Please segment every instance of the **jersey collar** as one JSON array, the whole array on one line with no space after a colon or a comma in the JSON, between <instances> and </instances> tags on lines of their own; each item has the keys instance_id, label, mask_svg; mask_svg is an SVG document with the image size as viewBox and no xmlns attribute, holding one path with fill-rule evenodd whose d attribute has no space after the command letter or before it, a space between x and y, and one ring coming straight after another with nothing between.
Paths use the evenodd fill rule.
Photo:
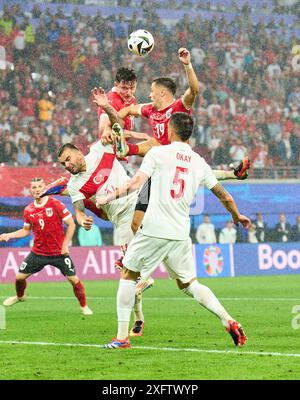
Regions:
<instances>
[{"instance_id":1,"label":"jersey collar","mask_svg":"<svg viewBox=\"0 0 300 400\"><path fill-rule=\"evenodd\" d=\"M170 145L174 145L175 146L177 145L180 146L178 145L182 146L182 145L186 146L191 147L189 143L185 142L174 141L170 143Z\"/></svg>"},{"instance_id":2,"label":"jersey collar","mask_svg":"<svg viewBox=\"0 0 300 400\"><path fill-rule=\"evenodd\" d=\"M170 104L163 108L156 110L158 111L162 111L170 107L176 100L174 97L173 100Z\"/></svg>"},{"instance_id":3,"label":"jersey collar","mask_svg":"<svg viewBox=\"0 0 300 400\"><path fill-rule=\"evenodd\" d=\"M40 208L46 205L47 202L49 198L50 197L46 196L41 203L37 203L35 199L34 201L34 205L36 208Z\"/></svg>"}]
</instances>

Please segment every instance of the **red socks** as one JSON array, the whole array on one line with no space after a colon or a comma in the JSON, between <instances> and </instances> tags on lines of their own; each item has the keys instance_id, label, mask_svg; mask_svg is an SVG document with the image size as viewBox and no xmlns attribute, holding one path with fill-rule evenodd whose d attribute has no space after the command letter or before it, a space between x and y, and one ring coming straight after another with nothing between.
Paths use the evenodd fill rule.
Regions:
<instances>
[{"instance_id":1,"label":"red socks","mask_svg":"<svg viewBox=\"0 0 300 400\"><path fill-rule=\"evenodd\" d=\"M128 152L127 156L133 155L137 155L139 151L139 149L138 145L134 144L127 143L128 147Z\"/></svg>"},{"instance_id":2,"label":"red socks","mask_svg":"<svg viewBox=\"0 0 300 400\"><path fill-rule=\"evenodd\" d=\"M83 285L79 280L73 287L74 293L77 298L79 302L81 307L87 306L86 305L86 299L85 290ZM26 280L16 280L15 282L15 286L18 299L24 296L24 292L27 285L27 284Z\"/></svg>"},{"instance_id":3,"label":"red socks","mask_svg":"<svg viewBox=\"0 0 300 400\"><path fill-rule=\"evenodd\" d=\"M16 280L15 282L15 286L18 299L19 298L20 298L24 296L24 292L27 285L27 284L26 280Z\"/></svg>"},{"instance_id":4,"label":"red socks","mask_svg":"<svg viewBox=\"0 0 300 400\"><path fill-rule=\"evenodd\" d=\"M80 280L79 282L78 280L77 284L74 285L73 288L74 293L77 298L79 302L81 307L85 307L86 305L86 299L85 290L83 285Z\"/></svg>"}]
</instances>

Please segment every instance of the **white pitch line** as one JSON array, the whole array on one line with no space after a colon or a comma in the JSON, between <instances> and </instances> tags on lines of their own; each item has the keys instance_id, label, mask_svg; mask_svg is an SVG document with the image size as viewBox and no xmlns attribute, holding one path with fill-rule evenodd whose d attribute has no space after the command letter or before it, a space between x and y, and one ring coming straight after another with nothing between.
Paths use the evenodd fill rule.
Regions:
<instances>
[{"instance_id":1,"label":"white pitch line","mask_svg":"<svg viewBox=\"0 0 300 400\"><path fill-rule=\"evenodd\" d=\"M186 348L157 347L151 346L133 346L132 349L137 350L146 350L182 352L182 351L189 352L203 353L222 354L246 355L250 355L282 357L300 357L300 353L290 353L268 352L247 351L241 350L222 350L208 349ZM102 348L103 350L103 345L95 344L69 343L62 343L40 342L18 341L0 341L0 344L23 345L51 346L66 347L81 347Z\"/></svg>"},{"instance_id":2,"label":"white pitch line","mask_svg":"<svg viewBox=\"0 0 300 400\"><path fill-rule=\"evenodd\" d=\"M258 298L250 297L219 297L218 299L222 301L280 301L299 301L300 303L300 298L264 298L256 297ZM147 296L143 298L143 300L164 301L162 300L171 301L192 301L193 299L186 297L147 297ZM66 297L52 296L47 297L43 296L41 297L33 296L28 296L27 299L30 300L74 300L74 296L64 296ZM87 297L88 300L115 300L117 297ZM8 296L0 296L0 299L4 299Z\"/></svg>"}]
</instances>

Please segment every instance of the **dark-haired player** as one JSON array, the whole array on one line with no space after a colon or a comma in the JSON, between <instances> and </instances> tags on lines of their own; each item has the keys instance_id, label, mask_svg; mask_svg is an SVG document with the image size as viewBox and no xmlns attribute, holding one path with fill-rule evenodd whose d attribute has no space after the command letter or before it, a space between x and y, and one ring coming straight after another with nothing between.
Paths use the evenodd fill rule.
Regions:
<instances>
[{"instance_id":1,"label":"dark-haired player","mask_svg":"<svg viewBox=\"0 0 300 400\"><path fill-rule=\"evenodd\" d=\"M169 144L168 133L168 123L171 115L177 112L183 112L190 115L192 107L199 92L199 82L192 65L190 53L185 47L178 50L178 56L185 69L189 86L181 98L175 99L176 85L172 79L167 77L161 77L153 80L151 86L150 95L151 103L145 104L137 104L133 103L129 106L123 108L118 114L122 121L131 116L143 116L149 119L153 132L154 137L138 144L132 144L126 143L122 129L117 124L114 126L113 133L116 137L117 143L117 154L120 158L129 155L136 155L143 156L154 146ZM132 223L132 230L135 233L141 224L148 203L151 181L149 180L141 190L136 209ZM246 179L250 165L247 156L233 171L217 170L213 170L218 180L235 179Z\"/></svg>"},{"instance_id":2,"label":"dark-haired player","mask_svg":"<svg viewBox=\"0 0 300 400\"><path fill-rule=\"evenodd\" d=\"M160 263L164 263L172 279L176 279L178 286L185 294L194 298L198 303L217 316L232 338L236 346L246 345L247 338L242 327L227 311L209 288L197 281L190 236L190 224L189 213L190 205L199 187L205 185L220 201L231 215L234 222L248 228L251 223L250 219L240 213L232 197L217 180L211 169L204 159L192 150L188 142L193 130L193 118L185 113L175 113L170 118L168 136L170 140L169 145L152 148L145 157L139 170L130 181L116 189L115 191L97 199L99 206L107 206L117 198L121 199L125 196L130 196L141 187L152 176L152 183L151 194L148 207L141 228L130 243L123 261L124 267L122 271L117 295L118 335L104 347L112 349L131 347L128 337L128 331L131 311L134 305L135 281L139 277L143 280L151 276ZM173 185L177 177L180 181L180 185Z\"/></svg>"},{"instance_id":3,"label":"dark-haired player","mask_svg":"<svg viewBox=\"0 0 300 400\"><path fill-rule=\"evenodd\" d=\"M150 192L150 188L146 188L144 187L140 193L138 202L135 207L134 216L131 226L133 231L136 232L138 227L139 227L145 212L147 208L149 197ZM101 88L97 89L96 88L93 90L94 102L100 107L104 109L107 114L114 129L114 125L116 121L120 121L120 117L119 117L114 109L109 102L104 92ZM139 335L142 331L144 325L143 320L135 320L134 325L129 334L133 336ZM178 103L180 108L183 108L182 101ZM167 84L172 85L172 81L168 79ZM148 145L147 151L151 150L151 145ZM185 114L189 114L187 111ZM168 123L169 117L166 123ZM223 172L228 172L227 170ZM171 91L171 88L168 90ZM159 101L159 98L156 99ZM158 82L161 83L161 81Z\"/></svg>"},{"instance_id":4,"label":"dark-haired player","mask_svg":"<svg viewBox=\"0 0 300 400\"><path fill-rule=\"evenodd\" d=\"M105 145L99 140L90 147L90 152L85 156L76 146L71 143L64 144L58 151L58 158L61 165L72 175L65 187L60 193L71 197L75 213L76 220L84 229L89 230L93 223L93 217L86 214L85 208L91 209L91 203L87 207L86 200L95 201L96 196L111 192L118 186L129 180L129 178L121 163L117 160L113 145ZM121 248L125 249L129 243L133 236L131 228L131 222L137 198L137 194L135 194L127 199L117 200L107 207L103 207L102 210L106 216L115 226L117 230L120 242ZM138 332L133 332L140 336L144 325L144 317L142 311L141 292L154 285L152 278L147 281L147 285L137 283L136 287L137 291L135 313L136 321L141 321L141 326ZM107 106L106 111L112 110L116 113L105 97Z\"/></svg>"},{"instance_id":5,"label":"dark-haired player","mask_svg":"<svg viewBox=\"0 0 300 400\"><path fill-rule=\"evenodd\" d=\"M73 262L69 255L68 245L72 238L75 230L75 224L72 215L62 202L54 198L47 196L41 199L41 195L45 189L45 184L42 178L34 178L31 182L30 187L30 191L34 201L24 208L24 225L22 229L8 233L4 233L0 235L0 241L7 241L14 238L20 238L28 236L32 230L34 237L34 241L32 250L22 263L16 276L15 286L16 290L16 296L9 297L3 303L4 306L11 306L20 301L25 301L26 298L24 294L27 284L26 280L32 275L40 271L47 265L51 265L59 269L72 285L74 293L80 304L81 311L85 315L91 315L93 313L86 303L86 298L84 286L77 276ZM64 232L63 222L67 227L66 232Z\"/></svg>"},{"instance_id":6,"label":"dark-haired player","mask_svg":"<svg viewBox=\"0 0 300 400\"><path fill-rule=\"evenodd\" d=\"M118 112L125 107L136 104L135 94L137 86L137 76L134 70L128 68L122 67L117 70L113 87L107 94L108 101L113 107ZM98 137L102 139L102 144L112 143L113 140L111 130L110 122L109 118L102 108L98 106ZM124 130L129 131L133 131L133 121L134 117L131 115L127 115L123 121L124 125L123 126ZM148 135L144 134L133 135L136 139L144 139L148 138Z\"/></svg>"}]
</instances>

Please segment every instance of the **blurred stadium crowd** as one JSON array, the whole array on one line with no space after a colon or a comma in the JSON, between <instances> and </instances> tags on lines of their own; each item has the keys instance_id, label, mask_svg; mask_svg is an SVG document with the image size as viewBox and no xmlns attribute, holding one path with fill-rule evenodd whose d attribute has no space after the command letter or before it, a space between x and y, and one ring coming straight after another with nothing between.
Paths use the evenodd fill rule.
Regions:
<instances>
[{"instance_id":1,"label":"blurred stadium crowd","mask_svg":"<svg viewBox=\"0 0 300 400\"><path fill-rule=\"evenodd\" d=\"M139 2L138 13L132 8L137 2L122 0L112 7L110 15L104 16L99 6L96 12L84 12L84 6L73 5L72 13L66 14L62 3L50 8L37 4L23 8L24 3L3 5L0 21L0 45L7 51L0 61L0 162L13 166L41 165L56 161L56 153L61 144L72 141L86 152L89 144L97 139L97 113L90 101L90 89L100 85L108 90L112 87L115 73L119 66L134 67L139 78L136 96L139 102L147 102L151 80L158 76L171 76L178 85L177 96L183 94L187 84L184 71L177 57L177 49L183 45L191 51L193 63L202 89L195 108L196 125L192 145L212 166L222 167L249 154L252 161L252 176L260 178L296 178L300 176L300 72L293 70L291 48L297 44L297 23L292 19L290 8L280 7L277 2L252 2L229 0L222 2L195 1ZM148 58L139 58L128 52L126 39L129 33L141 27L151 31L155 39L155 48ZM137 122L136 130L151 132L147 121Z\"/></svg>"},{"instance_id":2,"label":"blurred stadium crowd","mask_svg":"<svg viewBox=\"0 0 300 400\"><path fill-rule=\"evenodd\" d=\"M201 244L211 244L218 243L222 244L237 243L254 243L275 242L279 242L283 243L288 242L300 242L300 215L297 216L293 225L288 222L285 214L280 212L277 223L271 226L266 222L263 214L259 212L252 221L251 226L248 231L242 230L237 230L232 221L233 220L228 220L223 228L217 228L211 221L209 215L203 215L203 219L201 224L199 224L193 235L193 242Z\"/></svg>"}]
</instances>

